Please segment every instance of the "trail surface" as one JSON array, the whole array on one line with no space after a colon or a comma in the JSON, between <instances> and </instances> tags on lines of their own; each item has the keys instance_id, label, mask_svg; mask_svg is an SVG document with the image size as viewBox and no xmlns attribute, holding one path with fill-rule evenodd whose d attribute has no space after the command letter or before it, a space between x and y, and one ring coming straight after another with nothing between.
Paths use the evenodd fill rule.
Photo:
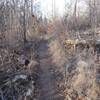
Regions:
<instances>
[{"instance_id":1,"label":"trail surface","mask_svg":"<svg viewBox=\"0 0 100 100\"><path fill-rule=\"evenodd\" d=\"M48 48L48 42L45 40L41 40L38 47L38 54L40 65L40 69L41 71L39 73L38 82L40 90L39 100L64 100L64 99L60 94L57 88L56 82L54 76L50 70L50 69L55 66L52 64L52 60L48 50L49 46Z\"/></svg>"}]
</instances>

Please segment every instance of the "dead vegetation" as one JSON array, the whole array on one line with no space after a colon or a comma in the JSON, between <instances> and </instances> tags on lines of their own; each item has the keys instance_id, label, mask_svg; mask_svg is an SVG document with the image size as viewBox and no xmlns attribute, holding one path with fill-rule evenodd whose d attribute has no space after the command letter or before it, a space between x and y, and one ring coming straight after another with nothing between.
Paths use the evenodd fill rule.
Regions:
<instances>
[{"instance_id":1,"label":"dead vegetation","mask_svg":"<svg viewBox=\"0 0 100 100\"><path fill-rule=\"evenodd\" d=\"M65 45L64 43L65 47L66 50L64 51L68 51L65 53L67 53L67 57L66 57L68 61L67 60L66 71L66 86L65 86L66 88L64 92L66 97L66 99L64 100L74 100L72 99L79 100L90 100L88 99L93 100L91 99L96 100L98 98L100 91L99 93L99 88L97 82L96 84L97 76L96 78L97 70L97 65L96 58L99 64L99 59L97 55L98 55L98 49L96 48L100 48L100 44L98 47L98 40L84 40L86 39L82 40L82 39L76 42L76 40L72 40L74 39L70 40L67 40L67 43L65 39Z\"/></svg>"},{"instance_id":2,"label":"dead vegetation","mask_svg":"<svg viewBox=\"0 0 100 100\"><path fill-rule=\"evenodd\" d=\"M41 18L44 16L33 13L33 0L1 0L0 3L0 100L48 100L50 97L50 100L100 100L100 17L100 9L99 5L99 0L83 0L88 7L88 12L82 15L79 12L77 8L78 4L78 0L73 0L75 1L72 8L72 4L68 6L68 11L60 18L54 15L51 20L47 18ZM36 9L34 10L39 10L38 6ZM45 90L45 93L41 93ZM47 92L47 95L44 94Z\"/></svg>"},{"instance_id":3,"label":"dead vegetation","mask_svg":"<svg viewBox=\"0 0 100 100\"><path fill-rule=\"evenodd\" d=\"M32 48L27 48L27 50L25 50L21 47L11 49L11 47L9 48L0 48L0 81L1 79L0 86L0 99L3 100L5 99L10 100L8 99L12 100L16 100L27 99L27 100L32 99L35 95L35 81L37 77L37 69L38 63L36 57L36 53L34 45L32 46L30 47Z\"/></svg>"}]
</instances>

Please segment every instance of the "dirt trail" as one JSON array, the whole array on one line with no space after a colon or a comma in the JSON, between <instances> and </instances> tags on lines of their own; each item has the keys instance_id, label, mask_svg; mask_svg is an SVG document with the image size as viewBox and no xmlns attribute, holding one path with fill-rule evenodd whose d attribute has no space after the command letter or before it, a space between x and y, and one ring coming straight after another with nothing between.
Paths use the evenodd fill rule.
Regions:
<instances>
[{"instance_id":1,"label":"dirt trail","mask_svg":"<svg viewBox=\"0 0 100 100\"><path fill-rule=\"evenodd\" d=\"M52 73L50 70L50 68L51 68L53 67L51 58L49 54L48 47L49 49L48 44L49 43L45 40L41 40L38 47L38 53L40 64L40 69L41 71L39 72L38 85L39 83L40 92L39 99L37 100L64 100L64 98L62 97L57 89L57 87L56 82Z\"/></svg>"}]
</instances>

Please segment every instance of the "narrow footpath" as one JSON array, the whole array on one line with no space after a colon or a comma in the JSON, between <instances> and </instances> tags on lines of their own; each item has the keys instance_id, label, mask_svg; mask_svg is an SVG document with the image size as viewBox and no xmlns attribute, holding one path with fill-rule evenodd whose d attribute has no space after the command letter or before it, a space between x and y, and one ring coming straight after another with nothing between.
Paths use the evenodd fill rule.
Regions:
<instances>
[{"instance_id":1,"label":"narrow footpath","mask_svg":"<svg viewBox=\"0 0 100 100\"><path fill-rule=\"evenodd\" d=\"M40 70L38 80L38 82L37 80L39 86L40 92L41 93L37 95L39 96L38 100L64 100L64 97L60 95L60 93L57 88L56 81L51 71L50 72L50 67L51 69L54 65L52 64L52 60L50 55L49 52L48 47L49 49L48 45L48 41L46 40L41 40L38 47L38 54L39 60L40 66L39 64Z\"/></svg>"}]
</instances>

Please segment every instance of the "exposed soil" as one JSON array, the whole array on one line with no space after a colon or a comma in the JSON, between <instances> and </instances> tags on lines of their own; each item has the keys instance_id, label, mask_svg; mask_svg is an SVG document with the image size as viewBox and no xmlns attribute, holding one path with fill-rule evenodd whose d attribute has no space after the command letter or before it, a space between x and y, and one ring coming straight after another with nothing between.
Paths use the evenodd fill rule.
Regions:
<instances>
[{"instance_id":1,"label":"exposed soil","mask_svg":"<svg viewBox=\"0 0 100 100\"><path fill-rule=\"evenodd\" d=\"M64 97L60 95L60 91L59 93L58 89L55 78L54 79L54 75L53 75L51 70L55 65L52 64L51 54L50 56L48 49L49 48L48 45L48 41L46 40L41 40L38 46L38 50L39 64L40 62L39 68L40 66L39 70L40 68L38 79L37 81L38 87L40 91L37 97L38 97L38 100L64 100Z\"/></svg>"}]
</instances>

